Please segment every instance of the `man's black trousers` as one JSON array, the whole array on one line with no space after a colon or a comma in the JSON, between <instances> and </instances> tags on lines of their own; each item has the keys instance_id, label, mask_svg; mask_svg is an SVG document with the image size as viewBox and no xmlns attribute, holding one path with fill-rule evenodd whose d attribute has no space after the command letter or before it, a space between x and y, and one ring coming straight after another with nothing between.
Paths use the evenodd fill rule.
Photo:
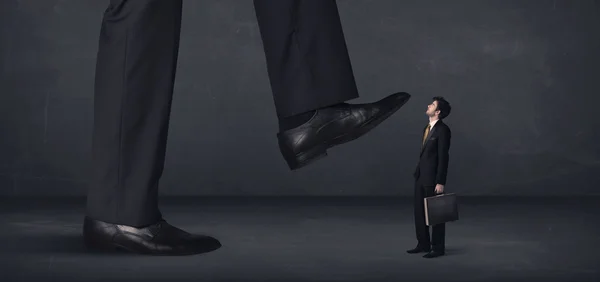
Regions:
<instances>
[{"instance_id":1,"label":"man's black trousers","mask_svg":"<svg viewBox=\"0 0 600 282\"><path fill-rule=\"evenodd\" d=\"M112 0L103 17L100 34L96 68L93 143L93 175L87 203L87 215L97 220L140 227L153 223L161 218L157 200L159 180L163 170L174 82L177 65L182 11L182 0ZM261 35L269 78L277 117L282 118L339 103L358 97L357 91L336 4L334 0L255 0L254 4L256 16Z\"/></svg>"}]
</instances>

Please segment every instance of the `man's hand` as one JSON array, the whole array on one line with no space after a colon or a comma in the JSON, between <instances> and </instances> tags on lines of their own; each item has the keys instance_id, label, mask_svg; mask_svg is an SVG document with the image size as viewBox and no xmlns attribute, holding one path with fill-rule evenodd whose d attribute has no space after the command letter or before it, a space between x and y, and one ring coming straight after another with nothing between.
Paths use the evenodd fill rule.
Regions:
<instances>
[{"instance_id":1,"label":"man's hand","mask_svg":"<svg viewBox=\"0 0 600 282\"><path fill-rule=\"evenodd\" d=\"M435 188L435 193L440 194L444 192L444 185L440 184L437 184Z\"/></svg>"}]
</instances>

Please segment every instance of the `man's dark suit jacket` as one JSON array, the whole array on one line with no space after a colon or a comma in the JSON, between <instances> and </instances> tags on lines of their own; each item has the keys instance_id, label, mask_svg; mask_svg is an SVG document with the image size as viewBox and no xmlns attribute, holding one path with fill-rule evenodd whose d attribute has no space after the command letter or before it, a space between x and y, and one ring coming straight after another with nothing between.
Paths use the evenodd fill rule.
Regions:
<instances>
[{"instance_id":1,"label":"man's dark suit jacket","mask_svg":"<svg viewBox=\"0 0 600 282\"><path fill-rule=\"evenodd\" d=\"M434 186L437 184L445 185L448 167L450 142L451 138L451 130L442 120L438 120L430 131L425 143L421 148L420 159L414 173L414 177L419 184L423 186ZM425 127L422 134L424 134L427 127Z\"/></svg>"}]
</instances>

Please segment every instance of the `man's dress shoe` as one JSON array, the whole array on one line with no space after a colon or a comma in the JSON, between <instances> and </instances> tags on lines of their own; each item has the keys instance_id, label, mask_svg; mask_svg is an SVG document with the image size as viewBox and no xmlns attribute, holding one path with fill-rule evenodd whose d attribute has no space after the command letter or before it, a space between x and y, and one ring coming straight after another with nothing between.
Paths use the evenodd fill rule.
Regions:
<instances>
[{"instance_id":1,"label":"man's dress shoe","mask_svg":"<svg viewBox=\"0 0 600 282\"><path fill-rule=\"evenodd\" d=\"M443 251L439 251L433 250L423 256L425 258L433 258L445 255Z\"/></svg>"},{"instance_id":2,"label":"man's dress shoe","mask_svg":"<svg viewBox=\"0 0 600 282\"><path fill-rule=\"evenodd\" d=\"M421 253L425 253L430 252L431 249L428 247L427 247L418 246L414 248L406 251L408 252L406 253L412 254Z\"/></svg>"},{"instance_id":3,"label":"man's dress shoe","mask_svg":"<svg viewBox=\"0 0 600 282\"><path fill-rule=\"evenodd\" d=\"M122 250L134 253L153 255L190 255L203 253L212 251L221 247L220 243L217 239L207 236L191 234L173 226L162 220L147 227L139 228L123 225L113 224L100 221L85 217L83 229L84 241L88 248L101 251Z\"/></svg>"},{"instance_id":4,"label":"man's dress shoe","mask_svg":"<svg viewBox=\"0 0 600 282\"><path fill-rule=\"evenodd\" d=\"M315 115L307 122L300 126L277 134L280 150L290 169L294 170L303 167L316 160L327 155L327 149L353 140L365 134L385 120L404 105L412 95L402 92L393 94L374 103L360 104L350 104L344 103L316 110Z\"/></svg>"}]
</instances>

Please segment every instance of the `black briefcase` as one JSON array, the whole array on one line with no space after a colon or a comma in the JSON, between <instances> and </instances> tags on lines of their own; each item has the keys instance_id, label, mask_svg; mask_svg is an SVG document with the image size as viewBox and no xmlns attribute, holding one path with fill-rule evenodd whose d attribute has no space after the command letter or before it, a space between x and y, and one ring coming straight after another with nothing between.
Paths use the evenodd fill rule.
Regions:
<instances>
[{"instance_id":1,"label":"black briefcase","mask_svg":"<svg viewBox=\"0 0 600 282\"><path fill-rule=\"evenodd\" d=\"M437 224L449 222L458 220L458 211L457 198L456 194L453 193L441 194L435 196L429 197L424 198L425 217L427 226L432 226Z\"/></svg>"}]
</instances>

